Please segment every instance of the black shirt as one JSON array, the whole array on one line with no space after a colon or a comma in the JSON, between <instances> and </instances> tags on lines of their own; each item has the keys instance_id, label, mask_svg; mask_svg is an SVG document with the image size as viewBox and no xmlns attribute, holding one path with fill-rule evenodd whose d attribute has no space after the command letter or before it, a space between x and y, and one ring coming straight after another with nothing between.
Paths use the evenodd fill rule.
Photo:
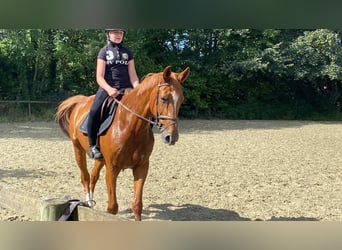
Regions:
<instances>
[{"instance_id":1,"label":"black shirt","mask_svg":"<svg viewBox=\"0 0 342 250\"><path fill-rule=\"evenodd\" d=\"M99 51L97 58L106 61L105 75L104 77L108 84L113 87L119 90L126 88L131 88L133 87L130 81L128 70L128 62L133 59L133 55L131 51L120 44L118 45L110 42Z\"/></svg>"}]
</instances>

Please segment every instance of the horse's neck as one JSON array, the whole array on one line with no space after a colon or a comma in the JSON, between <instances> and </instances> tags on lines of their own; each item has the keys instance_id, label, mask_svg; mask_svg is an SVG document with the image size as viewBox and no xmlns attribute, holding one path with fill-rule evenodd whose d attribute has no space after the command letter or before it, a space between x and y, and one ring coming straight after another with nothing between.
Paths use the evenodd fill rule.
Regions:
<instances>
[{"instance_id":1,"label":"horse's neck","mask_svg":"<svg viewBox=\"0 0 342 250\"><path fill-rule=\"evenodd\" d=\"M146 88L146 86L140 85L139 86L132 90L123 97L121 101L123 105L127 107L129 110L126 109L126 111L132 114L133 118L131 122L134 122L133 119L137 119L139 120L141 119L137 116L141 116L147 119L150 118L151 114L150 107L150 98L151 92L153 88L153 85L150 86L150 88Z\"/></svg>"}]
</instances>

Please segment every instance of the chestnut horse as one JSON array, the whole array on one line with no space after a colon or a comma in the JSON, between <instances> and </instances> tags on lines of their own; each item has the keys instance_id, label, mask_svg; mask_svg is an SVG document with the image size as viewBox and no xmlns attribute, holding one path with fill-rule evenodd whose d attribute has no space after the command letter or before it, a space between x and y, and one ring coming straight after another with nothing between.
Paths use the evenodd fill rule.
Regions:
<instances>
[{"instance_id":1,"label":"chestnut horse","mask_svg":"<svg viewBox=\"0 0 342 250\"><path fill-rule=\"evenodd\" d=\"M182 102L184 98L181 85L187 78L190 71L189 67L179 73L172 72L168 65L162 72L148 74L142 81L139 86L125 93L120 102L115 99L118 105L114 119L108 130L99 137L99 143L104 159L95 160L93 168L90 176L87 169L86 156L89 152L88 137L78 129L88 113L93 102L94 96L90 97L79 95L68 98L59 105L56 114L56 120L63 131L72 141L76 161L81 173L81 181L86 194L86 199L90 207L94 205L93 197L94 189L102 168L105 164L105 177L108 196L107 212L114 214L118 213L118 206L116 194L116 180L120 171L127 168L131 168L134 176L134 194L132 208L136 220L141 221L143 188L149 166L149 158L152 152L154 144L154 136L151 123L157 125L160 130L163 142L170 145L174 145L178 139L178 113Z\"/></svg>"}]
</instances>

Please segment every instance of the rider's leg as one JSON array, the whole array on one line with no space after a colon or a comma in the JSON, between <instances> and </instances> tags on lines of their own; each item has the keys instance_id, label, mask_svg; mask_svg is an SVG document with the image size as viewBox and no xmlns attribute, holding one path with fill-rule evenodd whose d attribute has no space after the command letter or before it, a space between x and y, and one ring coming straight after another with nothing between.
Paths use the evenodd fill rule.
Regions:
<instances>
[{"instance_id":1,"label":"rider's leg","mask_svg":"<svg viewBox=\"0 0 342 250\"><path fill-rule=\"evenodd\" d=\"M94 101L91 108L89 113L88 124L88 138L91 158L96 159L102 158L102 154L100 151L99 146L97 140L98 136L97 136L99 128L101 124L101 108L103 103L107 96L107 92L103 89L101 88L100 87L95 96Z\"/></svg>"}]
</instances>

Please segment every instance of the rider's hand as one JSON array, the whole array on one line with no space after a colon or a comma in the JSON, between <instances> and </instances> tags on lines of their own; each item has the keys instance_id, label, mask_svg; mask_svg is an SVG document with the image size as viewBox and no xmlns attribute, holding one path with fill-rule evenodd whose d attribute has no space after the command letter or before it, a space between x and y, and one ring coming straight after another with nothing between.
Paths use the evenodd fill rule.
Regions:
<instances>
[{"instance_id":1,"label":"rider's hand","mask_svg":"<svg viewBox=\"0 0 342 250\"><path fill-rule=\"evenodd\" d=\"M115 88L110 88L108 91L108 95L114 98L118 96L119 95L119 91Z\"/></svg>"}]
</instances>

